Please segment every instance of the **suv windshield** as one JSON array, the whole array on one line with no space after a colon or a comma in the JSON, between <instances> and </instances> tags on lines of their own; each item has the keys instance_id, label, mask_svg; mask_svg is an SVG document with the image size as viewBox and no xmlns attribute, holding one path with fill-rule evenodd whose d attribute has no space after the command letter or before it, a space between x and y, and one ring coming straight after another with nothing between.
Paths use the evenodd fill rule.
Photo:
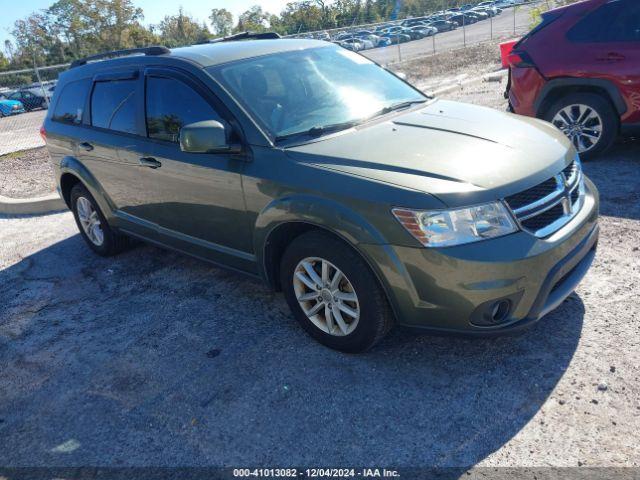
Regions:
<instances>
[{"instance_id":1,"label":"suv windshield","mask_svg":"<svg viewBox=\"0 0 640 480\"><path fill-rule=\"evenodd\" d=\"M414 103L427 101L426 97L401 80L362 56L341 48L328 46L252 58L212 67L207 70L232 93L240 103L258 119L277 140L299 134L315 136L337 130L336 126L348 127L379 114L387 113L399 106L407 107Z\"/></svg>"}]
</instances>

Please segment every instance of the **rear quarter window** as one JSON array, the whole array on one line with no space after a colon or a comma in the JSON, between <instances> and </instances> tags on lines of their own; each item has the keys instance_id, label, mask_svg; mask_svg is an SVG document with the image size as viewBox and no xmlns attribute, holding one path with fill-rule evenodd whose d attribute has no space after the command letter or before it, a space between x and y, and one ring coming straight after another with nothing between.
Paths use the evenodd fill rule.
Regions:
<instances>
[{"instance_id":1,"label":"rear quarter window","mask_svg":"<svg viewBox=\"0 0 640 480\"><path fill-rule=\"evenodd\" d=\"M91 124L96 127L103 128L115 131L133 134L137 134L136 118L137 86L137 80L119 80L115 81L102 81L96 82L93 90L91 102Z\"/></svg>"},{"instance_id":2,"label":"rear quarter window","mask_svg":"<svg viewBox=\"0 0 640 480\"><path fill-rule=\"evenodd\" d=\"M61 91L52 116L52 120L58 122L77 125L82 123L82 120L87 97L91 84L91 79L84 79L67 83Z\"/></svg>"},{"instance_id":3,"label":"rear quarter window","mask_svg":"<svg viewBox=\"0 0 640 480\"><path fill-rule=\"evenodd\" d=\"M636 0L613 0L589 13L568 31L567 37L570 41L578 43L640 42L640 2Z\"/></svg>"}]
</instances>

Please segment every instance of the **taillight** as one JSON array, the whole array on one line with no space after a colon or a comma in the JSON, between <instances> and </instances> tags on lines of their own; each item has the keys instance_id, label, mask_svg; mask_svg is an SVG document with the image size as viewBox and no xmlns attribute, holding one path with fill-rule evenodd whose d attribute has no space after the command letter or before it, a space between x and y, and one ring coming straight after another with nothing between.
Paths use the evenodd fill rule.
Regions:
<instances>
[{"instance_id":1,"label":"taillight","mask_svg":"<svg viewBox=\"0 0 640 480\"><path fill-rule=\"evenodd\" d=\"M521 68L535 67L534 63L530 56L526 52L514 50L508 54L507 60L510 66Z\"/></svg>"},{"instance_id":2,"label":"taillight","mask_svg":"<svg viewBox=\"0 0 640 480\"><path fill-rule=\"evenodd\" d=\"M47 139L46 136L46 131L44 126L45 125L41 126L39 131L40 135L45 142L45 144Z\"/></svg>"}]
</instances>

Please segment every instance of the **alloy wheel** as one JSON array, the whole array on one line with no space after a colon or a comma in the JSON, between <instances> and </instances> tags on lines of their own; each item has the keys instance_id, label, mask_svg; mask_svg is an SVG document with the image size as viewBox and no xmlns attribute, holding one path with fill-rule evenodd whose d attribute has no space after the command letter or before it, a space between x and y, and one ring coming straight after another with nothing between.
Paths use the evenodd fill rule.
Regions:
<instances>
[{"instance_id":1,"label":"alloy wheel","mask_svg":"<svg viewBox=\"0 0 640 480\"><path fill-rule=\"evenodd\" d=\"M357 295L351 283L345 274L333 264L324 259L316 257L309 257L300 261L294 270L293 285L296 298L302 310L310 321L318 328L324 332L336 336L346 336L354 331L359 321L361 311Z\"/></svg>"},{"instance_id":2,"label":"alloy wheel","mask_svg":"<svg viewBox=\"0 0 640 480\"><path fill-rule=\"evenodd\" d=\"M78 218L84 232L93 244L99 247L104 243L104 233L102 229L101 222L97 212L92 203L86 197L78 197L77 202L76 201Z\"/></svg>"},{"instance_id":3,"label":"alloy wheel","mask_svg":"<svg viewBox=\"0 0 640 480\"><path fill-rule=\"evenodd\" d=\"M601 139L603 131L603 122L598 112L588 105L580 104L573 104L565 107L558 111L551 122L562 131L572 142L579 153L584 153L594 148Z\"/></svg>"}]
</instances>

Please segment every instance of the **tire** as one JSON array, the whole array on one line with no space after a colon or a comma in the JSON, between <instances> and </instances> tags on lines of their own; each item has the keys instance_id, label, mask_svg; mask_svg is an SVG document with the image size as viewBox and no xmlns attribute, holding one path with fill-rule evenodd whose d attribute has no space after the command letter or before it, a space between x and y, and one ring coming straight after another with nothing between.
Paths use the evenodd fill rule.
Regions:
<instances>
[{"instance_id":1,"label":"tire","mask_svg":"<svg viewBox=\"0 0 640 480\"><path fill-rule=\"evenodd\" d=\"M592 93L572 93L557 100L545 113L543 118L562 130L570 139L579 152L582 159L588 160L606 151L615 141L619 131L619 117L610 102L603 96ZM598 133L594 128L599 125L601 132L597 141L588 138L581 142L578 136L571 137L570 124L565 120L558 119L561 112L566 109L573 113L573 120L580 111L573 106L591 109L598 117L597 121L592 119L582 123L586 133ZM590 142L594 142L585 151L581 147Z\"/></svg>"},{"instance_id":2,"label":"tire","mask_svg":"<svg viewBox=\"0 0 640 480\"><path fill-rule=\"evenodd\" d=\"M344 242L329 234L321 231L312 231L295 238L282 256L280 270L280 279L285 298L295 318L307 333L325 346L347 353L359 353L368 350L383 338L393 325L393 316L386 297L377 279L361 256ZM311 289L299 279L298 272L306 273L302 261L312 259L315 263L309 262L318 276L322 277L322 262L328 263L326 278L327 283L336 278L342 278L336 288ZM298 298L303 292L316 298L303 303L308 313L319 304L324 295L332 297L324 300L318 314L312 316L314 320L307 316ZM326 321L327 305L331 305L330 312L337 311L342 322L331 312L332 333L328 332L329 327ZM360 312L356 319L347 312ZM342 277L336 277L336 269L343 273ZM357 301L347 300L355 294ZM306 275L308 281L312 276Z\"/></svg>"},{"instance_id":3,"label":"tire","mask_svg":"<svg viewBox=\"0 0 640 480\"><path fill-rule=\"evenodd\" d=\"M96 202L94 198L83 184L77 183L72 189L70 195L71 208L77 225L82 237L91 249L98 254L106 257L114 255L126 249L130 244L130 238L117 233L111 228ZM99 228L102 234L102 241L99 242L95 235L90 236L87 232L93 229L84 227L81 218L83 216L82 209L87 201L95 213L95 220L99 221Z\"/></svg>"}]
</instances>

